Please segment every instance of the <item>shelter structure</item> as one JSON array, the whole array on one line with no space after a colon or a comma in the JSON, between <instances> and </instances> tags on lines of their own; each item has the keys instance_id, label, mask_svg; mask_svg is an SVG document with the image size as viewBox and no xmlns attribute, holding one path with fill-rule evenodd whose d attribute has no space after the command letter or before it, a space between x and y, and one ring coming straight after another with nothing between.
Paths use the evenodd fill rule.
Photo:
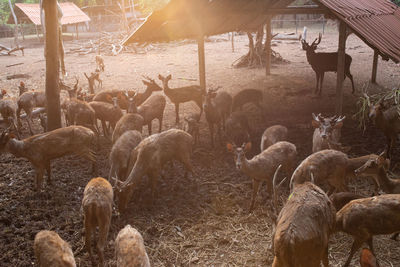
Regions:
<instances>
[{"instance_id":1,"label":"shelter structure","mask_svg":"<svg viewBox=\"0 0 400 267\"><path fill-rule=\"evenodd\" d=\"M61 20L61 25L75 25L77 31L79 23L85 23L90 21L90 18L77 6L71 2L63 2L59 3L62 11L63 12L63 16ZM20 3L16 3L14 9L17 19L19 23L33 23L36 27L41 25L40 14L40 5L38 4ZM15 24L13 16L10 16L7 23L10 24Z\"/></svg>"},{"instance_id":2,"label":"shelter structure","mask_svg":"<svg viewBox=\"0 0 400 267\"><path fill-rule=\"evenodd\" d=\"M182 39L198 39L199 68L200 85L205 91L206 83L205 70L204 37L234 31L255 31L262 25L267 24L267 54L266 75L270 74L271 61L270 57L271 31L271 17L280 14L323 14L330 18L340 20L339 33L338 56L337 89L336 112L342 114L345 47L347 36L351 33L355 34L374 50L373 66L371 81L376 82L377 64L379 55L386 60L390 59L396 62L400 62L400 8L387 0L314 0L315 5L307 7L297 7L289 6L294 0L171 0L165 7L152 13L141 26L124 40L122 44L132 43L167 42Z\"/></svg>"}]
</instances>

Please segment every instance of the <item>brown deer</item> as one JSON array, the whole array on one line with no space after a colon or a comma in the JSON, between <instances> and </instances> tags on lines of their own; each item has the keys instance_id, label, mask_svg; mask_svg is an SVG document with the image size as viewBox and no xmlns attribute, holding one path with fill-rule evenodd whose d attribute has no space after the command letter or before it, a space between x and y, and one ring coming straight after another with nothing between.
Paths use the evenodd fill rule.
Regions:
<instances>
[{"instance_id":1,"label":"brown deer","mask_svg":"<svg viewBox=\"0 0 400 267\"><path fill-rule=\"evenodd\" d=\"M322 38L322 34L319 34L319 37L315 39L310 46L304 39L301 39L302 48L306 51L307 60L316 74L317 83L316 84L315 94L321 95L322 90L322 86L325 72L329 72L332 71L337 72L338 58L338 52L324 53L316 53L315 51L320 43ZM345 73L344 80L347 76L351 80L352 86L352 94L356 93L355 92L353 77L350 71L350 66L352 61L352 57L345 53L345 60L344 75Z\"/></svg>"},{"instance_id":2,"label":"brown deer","mask_svg":"<svg viewBox=\"0 0 400 267\"><path fill-rule=\"evenodd\" d=\"M328 249L329 237L334 232L335 224L335 209L332 203L326 194L317 186L312 183L308 182L297 184L277 217L276 175L280 167L278 167L273 179L274 205L275 214L273 216L278 218L274 223L272 250L273 250L274 256L272 267L320 267L321 261L325 267L329 267Z\"/></svg>"},{"instance_id":3,"label":"brown deer","mask_svg":"<svg viewBox=\"0 0 400 267\"><path fill-rule=\"evenodd\" d=\"M202 102L203 92L200 86L196 85L182 87L173 89L169 88L168 82L172 78L171 74L166 77L159 75L158 78L162 81L163 85L163 89L165 94L175 106L176 118L176 123L179 123L179 104L187 102L194 101L200 109L200 113L199 117L200 119L203 111L203 107Z\"/></svg>"},{"instance_id":4,"label":"brown deer","mask_svg":"<svg viewBox=\"0 0 400 267\"><path fill-rule=\"evenodd\" d=\"M232 109L232 111L236 111L239 109L241 112L244 105L248 103L252 103L260 109L262 117L263 115L264 117L264 108L262 107L263 95L262 91L255 89L244 89L236 94L233 98Z\"/></svg>"},{"instance_id":5,"label":"brown deer","mask_svg":"<svg viewBox=\"0 0 400 267\"><path fill-rule=\"evenodd\" d=\"M125 181L127 174L130 155L132 150L142 141L142 137L141 133L135 130L128 130L121 135L113 145L109 157L110 165L109 180L110 182L112 177L116 177L117 180Z\"/></svg>"},{"instance_id":6,"label":"brown deer","mask_svg":"<svg viewBox=\"0 0 400 267\"><path fill-rule=\"evenodd\" d=\"M370 250L374 253L373 246L373 235L385 235L395 233L400 231L400 194L389 194L387 195L383 195L353 200L336 213L336 230L341 231L353 236L353 244L348 258L343 266L348 267L354 254L361 246L365 241L368 245Z\"/></svg>"},{"instance_id":7,"label":"brown deer","mask_svg":"<svg viewBox=\"0 0 400 267\"><path fill-rule=\"evenodd\" d=\"M36 172L35 182L36 184L35 189L40 190L42 186L42 181L45 169L47 172L48 177L47 182L51 185L51 160L62 157L66 155L74 154L82 156L92 162L92 171L96 173L96 158L92 149L95 139L95 134L90 129L80 126L68 126L70 127L61 128L42 134L38 134L22 140L18 140L14 138L14 135L9 133L8 129L4 130L0 136L0 152L8 152L17 157L22 157L28 159L34 167Z\"/></svg>"},{"instance_id":8,"label":"brown deer","mask_svg":"<svg viewBox=\"0 0 400 267\"><path fill-rule=\"evenodd\" d=\"M234 111L236 112L232 112L226 121L225 132L225 136L228 141L237 145L239 145L250 141L251 139L251 132L252 134L249 124L248 119L245 113L241 111Z\"/></svg>"},{"instance_id":9,"label":"brown deer","mask_svg":"<svg viewBox=\"0 0 400 267\"><path fill-rule=\"evenodd\" d=\"M96 67L99 71L104 72L105 68L105 65L103 57L100 55L96 55L95 58L96 63Z\"/></svg>"},{"instance_id":10,"label":"brown deer","mask_svg":"<svg viewBox=\"0 0 400 267\"><path fill-rule=\"evenodd\" d=\"M200 134L199 115L199 114L190 114L190 115L185 117L184 119L187 124L187 127L186 132L188 132L194 139L194 144L196 147L199 141Z\"/></svg>"},{"instance_id":11,"label":"brown deer","mask_svg":"<svg viewBox=\"0 0 400 267\"><path fill-rule=\"evenodd\" d=\"M146 252L144 243L142 235L134 228L128 224L119 232L115 241L115 247L116 263L118 267L140 266L141 267L150 267L150 262L148 256Z\"/></svg>"},{"instance_id":12,"label":"brown deer","mask_svg":"<svg viewBox=\"0 0 400 267\"><path fill-rule=\"evenodd\" d=\"M94 88L95 82L96 81L97 81L99 86L102 87L102 80L100 78L100 73L99 71L95 71L94 73L92 72L89 77L84 71L84 76L86 77L88 81L88 85L89 93L91 94L95 94Z\"/></svg>"},{"instance_id":13,"label":"brown deer","mask_svg":"<svg viewBox=\"0 0 400 267\"><path fill-rule=\"evenodd\" d=\"M364 196L350 192L338 192L340 193L335 193L329 196L336 210L338 211L344 206L352 200L356 199L365 198L365 196Z\"/></svg>"},{"instance_id":14,"label":"brown deer","mask_svg":"<svg viewBox=\"0 0 400 267\"><path fill-rule=\"evenodd\" d=\"M211 142L211 146L214 147L214 125L216 125L220 143L222 144L221 127L225 130L225 121L228 117L230 115L232 103L232 97L228 93L223 91L217 93L218 89L209 89L204 98L203 104L203 108L207 122L209 127Z\"/></svg>"},{"instance_id":15,"label":"brown deer","mask_svg":"<svg viewBox=\"0 0 400 267\"><path fill-rule=\"evenodd\" d=\"M17 104L14 99L10 98L4 98L4 95L8 93L4 90L3 89L1 93L0 104L0 113L4 120L7 125L12 127L14 131L18 138L19 140L20 138L19 128L17 126L17 108L18 108Z\"/></svg>"},{"instance_id":16,"label":"brown deer","mask_svg":"<svg viewBox=\"0 0 400 267\"><path fill-rule=\"evenodd\" d=\"M279 125L275 125L268 128L264 131L262 136L261 138L260 151L263 151L272 145L278 142L283 141L287 141L288 130L285 126Z\"/></svg>"},{"instance_id":17,"label":"brown deer","mask_svg":"<svg viewBox=\"0 0 400 267\"><path fill-rule=\"evenodd\" d=\"M392 158L393 150L397 137L398 133L400 133L400 117L398 113L397 106L392 106L390 107L385 104L383 99L374 105L370 105L369 118L375 125L378 128L383 132L387 140L387 154L389 158ZM364 93L369 103L369 97Z\"/></svg>"},{"instance_id":18,"label":"brown deer","mask_svg":"<svg viewBox=\"0 0 400 267\"><path fill-rule=\"evenodd\" d=\"M27 117L26 117L30 133L32 135L34 134L32 130L31 123L32 122L33 124L32 115L33 108L38 107L46 107L46 99L45 92L41 91L40 92L32 91L28 91L20 95L17 101L18 108L17 109L16 114L18 122L18 124L21 128L20 114L21 110L24 110L27 115Z\"/></svg>"},{"instance_id":19,"label":"brown deer","mask_svg":"<svg viewBox=\"0 0 400 267\"><path fill-rule=\"evenodd\" d=\"M147 76L141 76L145 79L142 80L143 83L146 87L145 91L143 93L139 92L136 93L135 99L135 103L137 107L138 107L144 103L154 92L161 91L164 89L158 85L155 81L155 80ZM129 98L127 98L128 100L128 108L129 106Z\"/></svg>"},{"instance_id":20,"label":"brown deer","mask_svg":"<svg viewBox=\"0 0 400 267\"><path fill-rule=\"evenodd\" d=\"M85 239L85 247L89 254L93 266L97 266L94 261L91 243L91 238L95 236L97 226L98 228L98 238L96 244L98 257L99 257L100 266L104 266L104 248L106 245L107 238L111 221L112 214L113 194L113 190L111 184L106 179L99 177L90 180L85 188L82 203L82 208L84 217Z\"/></svg>"},{"instance_id":21,"label":"brown deer","mask_svg":"<svg viewBox=\"0 0 400 267\"><path fill-rule=\"evenodd\" d=\"M114 131L116 124L123 115L123 113L118 104L118 100L117 96L112 98L113 104L105 103L107 102L93 101L88 103L90 107L92 107L95 112L96 119L99 119L101 122L105 138L109 136L108 128L107 127L106 122L109 122L110 126Z\"/></svg>"},{"instance_id":22,"label":"brown deer","mask_svg":"<svg viewBox=\"0 0 400 267\"><path fill-rule=\"evenodd\" d=\"M116 193L118 209L122 211L125 209L132 195L134 189L138 186L144 175L148 176L151 183L151 203L154 200L156 191L157 182L163 167L166 163L174 159L183 163L186 170L185 177L187 177L188 172L193 173L193 168L191 162L192 147L193 139L191 135L179 129L171 129L161 133L152 135L142 140L136 148L132 151L130 159L131 164L134 167L129 167L130 173L125 181L120 185L118 180L116 185L119 189Z\"/></svg>"},{"instance_id":23,"label":"brown deer","mask_svg":"<svg viewBox=\"0 0 400 267\"><path fill-rule=\"evenodd\" d=\"M251 142L244 144L240 147L236 147L236 145L228 143L227 146L228 151L234 154L235 167L251 178L253 182L253 188L251 204L248 212L252 212L257 194L258 194L259 188L263 181L266 181L268 191L270 196L272 196L272 178L274 170L280 165L282 165L287 175L291 175L295 167L297 154L295 145L288 142L278 142L254 157L249 161L244 155L251 150Z\"/></svg>"},{"instance_id":24,"label":"brown deer","mask_svg":"<svg viewBox=\"0 0 400 267\"><path fill-rule=\"evenodd\" d=\"M326 149L334 149L346 152L350 149L344 147L340 144L341 130L345 116L335 116L326 118L319 114L316 116L313 112L312 117L313 115L312 126L315 128L313 136L313 143L312 152L314 153Z\"/></svg>"},{"instance_id":25,"label":"brown deer","mask_svg":"<svg viewBox=\"0 0 400 267\"><path fill-rule=\"evenodd\" d=\"M46 267L50 266L55 267L76 267L76 264L73 253L69 244L60 237L56 232L44 230L37 233L34 240L34 252L38 267Z\"/></svg>"}]
</instances>

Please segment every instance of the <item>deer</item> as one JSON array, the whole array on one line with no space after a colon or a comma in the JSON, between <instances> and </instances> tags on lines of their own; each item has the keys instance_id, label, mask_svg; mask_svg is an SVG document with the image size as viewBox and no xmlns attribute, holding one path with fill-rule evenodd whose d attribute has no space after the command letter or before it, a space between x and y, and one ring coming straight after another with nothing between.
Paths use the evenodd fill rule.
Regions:
<instances>
[{"instance_id":1,"label":"deer","mask_svg":"<svg viewBox=\"0 0 400 267\"><path fill-rule=\"evenodd\" d=\"M353 200L348 203L340 210L336 213L336 231L340 231L348 234L353 237L353 242L350 253L343 267L348 267L354 254L361 246L365 242L367 243L372 253L374 253L373 246L373 235L384 235L396 233L400 231L400 194L389 194Z\"/></svg>"},{"instance_id":2,"label":"deer","mask_svg":"<svg viewBox=\"0 0 400 267\"><path fill-rule=\"evenodd\" d=\"M158 78L162 81L163 85L163 90L165 94L175 106L176 118L176 123L179 124L179 104L187 102L194 101L200 109L200 113L199 117L200 119L203 111L203 105L202 100L203 96L203 92L200 86L196 85L182 87L171 89L168 84L169 80L172 78L171 74L165 77L159 74Z\"/></svg>"},{"instance_id":3,"label":"deer","mask_svg":"<svg viewBox=\"0 0 400 267\"><path fill-rule=\"evenodd\" d=\"M211 146L214 147L214 125L216 125L220 143L222 143L221 130L221 126L225 132L225 121L230 114L231 110L232 102L232 98L229 93L223 91L217 92L219 88L215 89L209 89L204 97L203 108L207 122L209 127L211 143Z\"/></svg>"},{"instance_id":4,"label":"deer","mask_svg":"<svg viewBox=\"0 0 400 267\"><path fill-rule=\"evenodd\" d=\"M325 267L329 267L328 249L329 237L334 232L335 224L335 209L331 201L322 189L308 181L302 184L297 184L279 214L277 214L277 190L279 186L276 182L276 178L279 168L278 166L273 179L273 196L274 210L273 217L277 219L273 222L272 249L274 256L272 267L291 267L295 266L302 267L320 267L321 261Z\"/></svg>"},{"instance_id":5,"label":"deer","mask_svg":"<svg viewBox=\"0 0 400 267\"><path fill-rule=\"evenodd\" d=\"M199 141L200 134L199 115L200 114L190 114L190 115L185 117L184 119L187 124L187 127L186 132L190 134L194 139L194 144L196 147Z\"/></svg>"},{"instance_id":6,"label":"deer","mask_svg":"<svg viewBox=\"0 0 400 267\"><path fill-rule=\"evenodd\" d=\"M143 117L141 115L133 113L127 113L120 118L116 124L115 128L112 135L112 144L115 144L118 140L125 132L133 130L137 131L142 134L142 129L144 121Z\"/></svg>"},{"instance_id":7,"label":"deer","mask_svg":"<svg viewBox=\"0 0 400 267\"><path fill-rule=\"evenodd\" d=\"M10 98L4 98L4 96L8 93L4 90L3 89L1 93L0 104L0 113L7 125L12 127L14 131L18 138L19 140L20 138L19 128L17 126L17 104L14 99Z\"/></svg>"},{"instance_id":8,"label":"deer","mask_svg":"<svg viewBox=\"0 0 400 267\"><path fill-rule=\"evenodd\" d=\"M379 101L375 104L371 105L368 95L364 94L367 99L369 107L369 118L377 128L381 130L385 136L387 140L387 153L390 160L392 158L393 150L394 145L395 145L398 133L400 133L400 117L397 110L397 106L393 106L389 107L384 101L383 99Z\"/></svg>"},{"instance_id":9,"label":"deer","mask_svg":"<svg viewBox=\"0 0 400 267\"><path fill-rule=\"evenodd\" d=\"M310 46L305 40L300 37L301 42L303 50L305 50L308 63L309 63L316 74L317 83L316 84L315 94L321 96L323 81L325 72L337 72L338 60L338 52L322 53L316 53L315 51L320 43L322 38L321 32L318 38L316 38ZM355 90L353 78L352 74L350 72L350 66L352 61L352 57L345 53L344 80L347 76L351 80L352 86L352 94L354 94Z\"/></svg>"},{"instance_id":10,"label":"deer","mask_svg":"<svg viewBox=\"0 0 400 267\"><path fill-rule=\"evenodd\" d=\"M55 267L76 267L76 264L73 253L69 244L65 241L54 231L42 230L35 235L34 244L34 252L37 264L37 266L42 267L52 266Z\"/></svg>"},{"instance_id":11,"label":"deer","mask_svg":"<svg viewBox=\"0 0 400 267\"><path fill-rule=\"evenodd\" d=\"M280 142L276 143L249 160L246 158L245 154L251 150L251 144L249 141L238 148L235 144L227 143L227 150L233 154L236 168L251 178L253 182L253 189L251 202L249 212L253 212L256 197L258 193L261 184L264 180L267 185L267 189L270 196L272 196L272 178L274 170L280 165L282 165L287 175L291 175L295 167L297 155L296 146L288 142Z\"/></svg>"},{"instance_id":12,"label":"deer","mask_svg":"<svg viewBox=\"0 0 400 267\"><path fill-rule=\"evenodd\" d=\"M104 72L105 68L105 65L103 57L100 54L95 56L96 66L98 67L96 67L99 71Z\"/></svg>"},{"instance_id":13,"label":"deer","mask_svg":"<svg viewBox=\"0 0 400 267\"><path fill-rule=\"evenodd\" d=\"M251 139L251 132L252 134L249 124L248 119L245 113L241 111L234 111L236 112L232 112L226 121L225 132L225 136L228 141L236 145L239 145L250 141Z\"/></svg>"},{"instance_id":14,"label":"deer","mask_svg":"<svg viewBox=\"0 0 400 267\"><path fill-rule=\"evenodd\" d=\"M17 101L18 108L17 109L16 114L18 122L19 127L23 126L20 120L20 114L21 110L24 110L27 115L27 117L26 117L29 129L31 135L34 135L31 125L32 119L32 114L33 108L38 107L46 107L46 97L45 92L41 91L40 92L34 91L28 91L20 95Z\"/></svg>"},{"instance_id":15,"label":"deer","mask_svg":"<svg viewBox=\"0 0 400 267\"><path fill-rule=\"evenodd\" d=\"M263 95L262 91L255 89L244 89L239 92L233 97L232 110L233 111L237 111L238 109L241 111L243 110L243 106L248 103L253 103L261 112L261 114L264 118L264 108L262 107Z\"/></svg>"},{"instance_id":16,"label":"deer","mask_svg":"<svg viewBox=\"0 0 400 267\"><path fill-rule=\"evenodd\" d=\"M123 113L118 104L118 97L114 97L112 98L113 104L97 101L93 101L88 103L90 107L92 107L95 112L96 119L99 119L101 122L105 138L109 136L109 133L106 125L106 121L108 121L112 129L115 129L116 124L123 115Z\"/></svg>"},{"instance_id":17,"label":"deer","mask_svg":"<svg viewBox=\"0 0 400 267\"><path fill-rule=\"evenodd\" d=\"M363 248L361 252L360 259L360 266L363 267L379 267L379 265L376 259L376 258L372 252L372 251L367 248Z\"/></svg>"},{"instance_id":18,"label":"deer","mask_svg":"<svg viewBox=\"0 0 400 267\"><path fill-rule=\"evenodd\" d=\"M388 176L387 172L389 169L390 161L385 158L384 154L379 155L379 156L371 158L367 161L354 172L358 175L370 175L376 177L381 188L385 193L392 194L400 194L400 179L393 179Z\"/></svg>"},{"instance_id":19,"label":"deer","mask_svg":"<svg viewBox=\"0 0 400 267\"><path fill-rule=\"evenodd\" d=\"M329 196L336 210L337 211L338 211L348 203L353 200L356 199L364 198L366 197L355 193L349 192L338 192L340 193L335 193Z\"/></svg>"},{"instance_id":20,"label":"deer","mask_svg":"<svg viewBox=\"0 0 400 267\"><path fill-rule=\"evenodd\" d=\"M23 81L20 81L20 85L18 86L19 92L19 96L20 96L24 93L28 91L28 89Z\"/></svg>"},{"instance_id":21,"label":"deer","mask_svg":"<svg viewBox=\"0 0 400 267\"><path fill-rule=\"evenodd\" d=\"M134 228L128 224L124 228L120 230L115 241L115 252L117 267L139 266L144 267L150 267L150 262L148 256L146 252L144 243L142 235Z\"/></svg>"},{"instance_id":22,"label":"deer","mask_svg":"<svg viewBox=\"0 0 400 267\"><path fill-rule=\"evenodd\" d=\"M267 128L263 133L261 138L260 151L263 151L272 145L278 142L283 141L287 141L288 130L285 126L279 125L274 125L272 126Z\"/></svg>"},{"instance_id":23,"label":"deer","mask_svg":"<svg viewBox=\"0 0 400 267\"><path fill-rule=\"evenodd\" d=\"M313 143L312 152L314 153L326 149L334 149L339 150L344 152L348 152L349 148L344 147L340 144L341 130L345 116L336 116L325 118L320 114L316 115L312 113L313 118L312 122L312 126L315 128L313 136Z\"/></svg>"},{"instance_id":24,"label":"deer","mask_svg":"<svg viewBox=\"0 0 400 267\"><path fill-rule=\"evenodd\" d=\"M92 72L89 77L86 73L87 72L84 72L84 76L87 78L89 87L88 87L90 95L91 94L95 94L94 89L95 81L98 81L98 84L101 88L102 86L102 80L100 78L100 73L99 71L95 71L94 73Z\"/></svg>"},{"instance_id":25,"label":"deer","mask_svg":"<svg viewBox=\"0 0 400 267\"><path fill-rule=\"evenodd\" d=\"M72 154L81 156L92 162L92 172L96 173L96 159L95 154L92 149L92 145L95 140L95 135L92 130L81 126L68 126L70 127L61 128L45 133L35 135L22 140L17 140L13 134L9 132L9 129L5 129L0 136L0 153L8 152L18 158L22 157L28 159L32 164L35 169L35 190L37 191L41 190L44 171L46 170L48 178L46 183L51 184L51 160Z\"/></svg>"},{"instance_id":26,"label":"deer","mask_svg":"<svg viewBox=\"0 0 400 267\"><path fill-rule=\"evenodd\" d=\"M85 248L89 254L93 266L97 266L94 260L91 243L92 237L93 235L93 239L96 233L96 228L98 228L98 236L96 244L100 266L104 266L104 247L106 246L107 238L111 222L113 199L113 189L110 183L106 179L99 177L90 180L84 190L82 205L82 209L84 218L85 238Z\"/></svg>"},{"instance_id":27,"label":"deer","mask_svg":"<svg viewBox=\"0 0 400 267\"><path fill-rule=\"evenodd\" d=\"M189 171L193 176L193 167L191 161L193 137L189 134L179 129L172 129L156 134L154 134L142 140L132 152L130 158L129 175L123 183L117 179L115 186L117 188L116 193L116 201L118 208L121 212L125 210L135 188L137 188L144 175L147 175L151 184L151 204L154 201L158 179L165 163L174 160L180 161L185 166L185 178L187 178Z\"/></svg>"},{"instance_id":28,"label":"deer","mask_svg":"<svg viewBox=\"0 0 400 267\"><path fill-rule=\"evenodd\" d=\"M138 107L144 103L154 92L161 91L164 89L158 85L155 81L155 80L147 76L143 75L142 74L143 79L142 81L143 83L146 87L145 91L143 93L137 92L135 98L135 103L137 107ZM128 100L128 109L129 107L129 98L127 98Z\"/></svg>"},{"instance_id":29,"label":"deer","mask_svg":"<svg viewBox=\"0 0 400 267\"><path fill-rule=\"evenodd\" d=\"M135 130L128 130L121 135L113 145L109 156L110 170L108 179L110 182L112 177L116 177L117 180L124 181L127 175L129 160L131 152L142 140L142 137L141 133Z\"/></svg>"},{"instance_id":30,"label":"deer","mask_svg":"<svg viewBox=\"0 0 400 267\"><path fill-rule=\"evenodd\" d=\"M137 107L136 102L136 98L137 94L135 94L132 99L129 100L130 110L131 108L132 113L136 113L140 115L143 119L143 125L147 125L149 134L150 136L152 133L152 121L157 118L159 122L159 133L161 133L162 129L163 118L166 101L165 97L161 95L153 95L148 98L144 103Z\"/></svg>"}]
</instances>

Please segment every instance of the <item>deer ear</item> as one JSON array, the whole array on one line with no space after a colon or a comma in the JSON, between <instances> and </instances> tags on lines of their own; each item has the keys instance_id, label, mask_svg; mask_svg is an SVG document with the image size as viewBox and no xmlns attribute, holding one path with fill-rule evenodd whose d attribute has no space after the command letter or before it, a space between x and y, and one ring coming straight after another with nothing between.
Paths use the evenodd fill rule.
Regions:
<instances>
[{"instance_id":1,"label":"deer ear","mask_svg":"<svg viewBox=\"0 0 400 267\"><path fill-rule=\"evenodd\" d=\"M320 126L320 122L319 122L314 119L312 119L312 126L315 128L319 128Z\"/></svg>"},{"instance_id":2,"label":"deer ear","mask_svg":"<svg viewBox=\"0 0 400 267\"><path fill-rule=\"evenodd\" d=\"M142 81L144 85L149 85L151 83L147 82L149 81L143 80Z\"/></svg>"},{"instance_id":3,"label":"deer ear","mask_svg":"<svg viewBox=\"0 0 400 267\"><path fill-rule=\"evenodd\" d=\"M244 150L245 152L250 151L252 146L251 143L252 142L247 142L244 148Z\"/></svg>"},{"instance_id":4,"label":"deer ear","mask_svg":"<svg viewBox=\"0 0 400 267\"><path fill-rule=\"evenodd\" d=\"M234 150L233 145L231 143L227 143L226 148L227 146L227 150L230 152L233 152Z\"/></svg>"},{"instance_id":5,"label":"deer ear","mask_svg":"<svg viewBox=\"0 0 400 267\"><path fill-rule=\"evenodd\" d=\"M16 135L13 133L9 133L8 135L10 139L16 138Z\"/></svg>"},{"instance_id":6,"label":"deer ear","mask_svg":"<svg viewBox=\"0 0 400 267\"><path fill-rule=\"evenodd\" d=\"M172 79L172 75L170 73L166 78L169 80L170 79Z\"/></svg>"},{"instance_id":7,"label":"deer ear","mask_svg":"<svg viewBox=\"0 0 400 267\"><path fill-rule=\"evenodd\" d=\"M343 126L343 122L341 121L339 122L337 122L334 127L334 129L339 129Z\"/></svg>"}]
</instances>

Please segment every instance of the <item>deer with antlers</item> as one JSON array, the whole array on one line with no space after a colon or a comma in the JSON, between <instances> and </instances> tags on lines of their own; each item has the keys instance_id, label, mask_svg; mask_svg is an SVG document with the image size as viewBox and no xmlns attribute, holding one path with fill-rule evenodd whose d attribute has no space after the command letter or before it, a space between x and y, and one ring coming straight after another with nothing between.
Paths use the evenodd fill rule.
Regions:
<instances>
[{"instance_id":1,"label":"deer with antlers","mask_svg":"<svg viewBox=\"0 0 400 267\"><path fill-rule=\"evenodd\" d=\"M313 112L312 117L313 115L312 126L315 128L313 136L313 145L312 152L314 153L326 149L333 149L346 152L350 149L342 146L339 142L341 135L341 130L345 116L336 116L324 118L321 114L315 115Z\"/></svg>"},{"instance_id":2,"label":"deer with antlers","mask_svg":"<svg viewBox=\"0 0 400 267\"><path fill-rule=\"evenodd\" d=\"M338 58L338 52L320 53L316 53L315 51L320 43L322 38L321 32L318 38L317 37L310 46L301 36L299 39L301 41L302 47L306 52L307 60L316 74L317 83L316 84L315 94L321 95L323 81L325 72L337 72ZM352 94L356 93L355 92L354 83L352 74L350 72L350 66L353 58L349 55L345 54L345 73L344 80L347 76L351 80L352 86Z\"/></svg>"}]
</instances>

